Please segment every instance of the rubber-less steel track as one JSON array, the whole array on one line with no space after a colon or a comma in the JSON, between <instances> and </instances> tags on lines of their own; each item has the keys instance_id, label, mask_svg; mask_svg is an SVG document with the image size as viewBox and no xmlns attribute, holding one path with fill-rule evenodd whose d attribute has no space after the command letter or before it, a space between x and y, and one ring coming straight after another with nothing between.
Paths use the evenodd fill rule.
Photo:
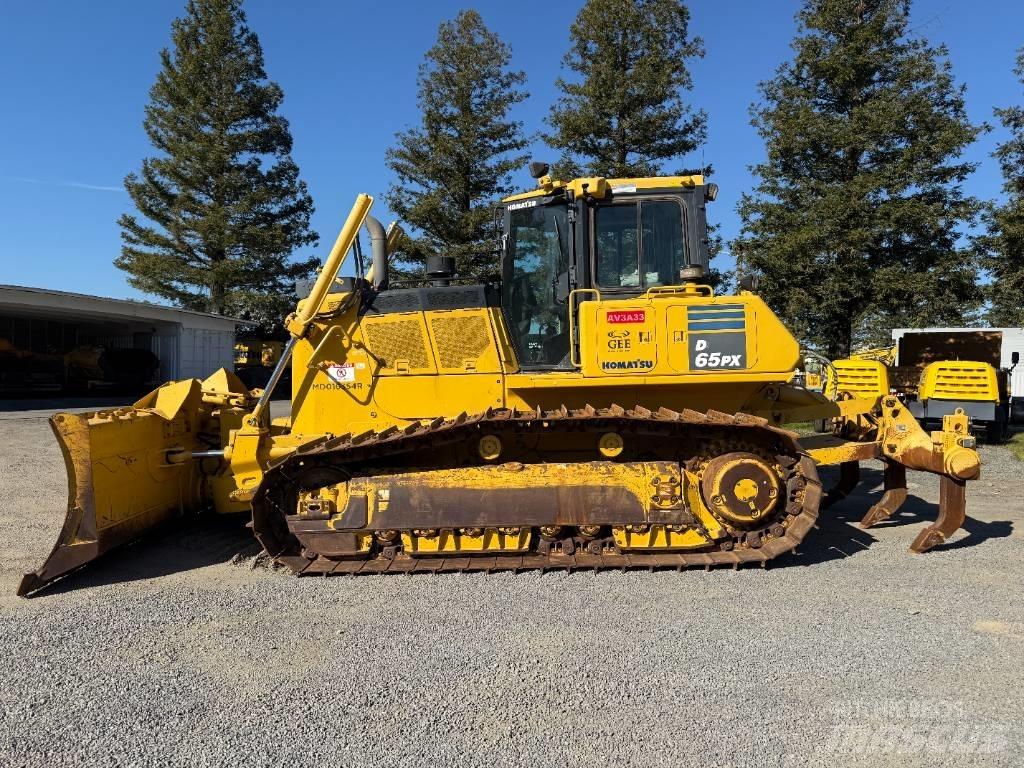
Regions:
<instances>
[{"instance_id":1,"label":"rubber-less steel track","mask_svg":"<svg viewBox=\"0 0 1024 768\"><path fill-rule=\"evenodd\" d=\"M635 407L628 410L614 405L609 408L539 410L491 409L483 413L413 423L404 428L392 427L382 431L327 437L303 447L269 467L252 503L254 533L269 554L296 573L307 575L483 571L639 569L738 567L746 563L762 564L795 548L815 523L822 492L813 460L801 450L794 433L771 426L766 420L747 415ZM429 470L437 467L422 458L442 456L446 447L472 444L483 433L527 435L578 432L598 434L614 430L630 435L672 439L707 435L709 440L746 445L755 442L770 446L786 470L784 507L772 520L779 524L754 547L729 537L701 550L624 552L606 546L599 554L578 547L570 554L560 551L513 554L458 554L444 557L374 552L364 557L328 558L304 551L288 530L287 517L295 512L299 491L317 486L310 478L342 475L346 478L390 468Z\"/></svg>"}]
</instances>

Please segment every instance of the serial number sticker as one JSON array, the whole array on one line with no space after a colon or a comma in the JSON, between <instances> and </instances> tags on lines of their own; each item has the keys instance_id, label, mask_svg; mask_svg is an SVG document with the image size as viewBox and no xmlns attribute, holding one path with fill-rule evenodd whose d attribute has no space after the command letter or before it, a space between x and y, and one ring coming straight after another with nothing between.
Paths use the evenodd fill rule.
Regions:
<instances>
[{"instance_id":1,"label":"serial number sticker","mask_svg":"<svg viewBox=\"0 0 1024 768\"><path fill-rule=\"evenodd\" d=\"M741 369L746 367L745 359L746 333L721 333L712 335L691 335L689 341L690 365L691 369Z\"/></svg>"},{"instance_id":2,"label":"serial number sticker","mask_svg":"<svg viewBox=\"0 0 1024 768\"><path fill-rule=\"evenodd\" d=\"M634 310L632 311L608 311L606 317L606 321L610 324L643 323L646 322L646 310Z\"/></svg>"},{"instance_id":3,"label":"serial number sticker","mask_svg":"<svg viewBox=\"0 0 1024 768\"><path fill-rule=\"evenodd\" d=\"M338 384L355 381L355 366L349 362L342 364L335 364L329 365L326 369L327 375Z\"/></svg>"}]
</instances>

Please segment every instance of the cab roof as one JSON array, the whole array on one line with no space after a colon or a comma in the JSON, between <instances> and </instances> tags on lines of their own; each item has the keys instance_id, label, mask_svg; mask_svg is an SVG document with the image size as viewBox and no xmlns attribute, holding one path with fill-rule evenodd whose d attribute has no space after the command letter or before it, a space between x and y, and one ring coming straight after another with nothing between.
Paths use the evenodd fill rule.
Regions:
<instances>
[{"instance_id":1,"label":"cab roof","mask_svg":"<svg viewBox=\"0 0 1024 768\"><path fill-rule=\"evenodd\" d=\"M512 202L550 195L560 190L570 190L577 196L582 195L584 186L590 195L599 199L617 191L624 192L634 192L641 189L651 189L692 188L704 185L704 176L699 174L678 176L625 178L583 177L567 181L553 180L549 175L540 178L536 189L503 198L502 203Z\"/></svg>"}]
</instances>

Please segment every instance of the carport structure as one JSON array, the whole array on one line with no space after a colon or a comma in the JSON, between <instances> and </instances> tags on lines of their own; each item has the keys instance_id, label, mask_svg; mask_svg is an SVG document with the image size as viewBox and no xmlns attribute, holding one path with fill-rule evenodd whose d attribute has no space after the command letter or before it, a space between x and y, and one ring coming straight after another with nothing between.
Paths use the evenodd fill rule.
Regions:
<instances>
[{"instance_id":1,"label":"carport structure","mask_svg":"<svg viewBox=\"0 0 1024 768\"><path fill-rule=\"evenodd\" d=\"M158 381L195 377L203 378L220 367L232 368L235 330L243 321L229 317L185 310L139 301L109 298L23 286L0 285L0 345L19 354L52 360L84 346L94 346L112 349L143 349L151 351L159 360Z\"/></svg>"}]
</instances>

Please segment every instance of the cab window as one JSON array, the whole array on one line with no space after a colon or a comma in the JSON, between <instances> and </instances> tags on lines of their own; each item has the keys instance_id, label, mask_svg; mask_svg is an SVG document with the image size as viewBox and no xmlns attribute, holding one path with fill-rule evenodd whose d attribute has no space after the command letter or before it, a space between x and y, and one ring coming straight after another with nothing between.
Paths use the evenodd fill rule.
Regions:
<instances>
[{"instance_id":1,"label":"cab window","mask_svg":"<svg viewBox=\"0 0 1024 768\"><path fill-rule=\"evenodd\" d=\"M600 288L610 289L635 290L678 283L680 270L686 262L683 219L685 210L676 200L647 200L628 203L620 203L596 207L594 217L594 242L597 284Z\"/></svg>"},{"instance_id":2,"label":"cab window","mask_svg":"<svg viewBox=\"0 0 1024 768\"><path fill-rule=\"evenodd\" d=\"M510 323L509 330L522 366L557 367L569 364L568 306L557 294L558 277L569 270L569 250L567 208L557 204L512 210L509 217L508 256L504 261L502 287L504 308Z\"/></svg>"}]
</instances>

